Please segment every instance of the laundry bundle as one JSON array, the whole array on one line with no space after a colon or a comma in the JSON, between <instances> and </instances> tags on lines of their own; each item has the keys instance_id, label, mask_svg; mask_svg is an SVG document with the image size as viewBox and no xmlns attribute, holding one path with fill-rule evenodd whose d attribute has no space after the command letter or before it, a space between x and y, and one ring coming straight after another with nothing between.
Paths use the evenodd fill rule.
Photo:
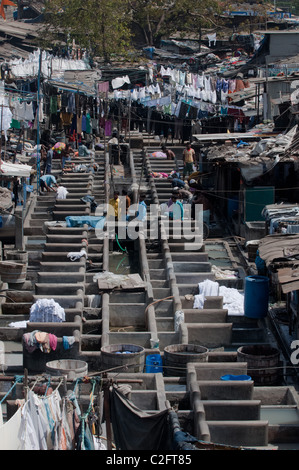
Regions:
<instances>
[{"instance_id":1,"label":"laundry bundle","mask_svg":"<svg viewBox=\"0 0 299 470\"><path fill-rule=\"evenodd\" d=\"M75 261L83 257L83 256L87 258L86 259L88 258L86 250L83 248L78 252L69 252L67 255L67 259L68 257L71 261Z\"/></svg>"},{"instance_id":2,"label":"laundry bundle","mask_svg":"<svg viewBox=\"0 0 299 470\"><path fill-rule=\"evenodd\" d=\"M28 352L31 353L37 350L41 350L44 353L50 353L52 350L55 351L57 346L57 337L53 334L36 330L29 333L25 333L23 336L23 343Z\"/></svg>"},{"instance_id":3,"label":"laundry bundle","mask_svg":"<svg viewBox=\"0 0 299 470\"><path fill-rule=\"evenodd\" d=\"M30 310L30 314L29 321L32 322L61 322L65 321L65 312L63 308L56 302L52 299L39 299L31 306Z\"/></svg>"},{"instance_id":4,"label":"laundry bundle","mask_svg":"<svg viewBox=\"0 0 299 470\"><path fill-rule=\"evenodd\" d=\"M61 186L57 189L56 198L56 199L60 200L61 199L66 199L66 197L68 193L67 189L65 187Z\"/></svg>"},{"instance_id":5,"label":"laundry bundle","mask_svg":"<svg viewBox=\"0 0 299 470\"><path fill-rule=\"evenodd\" d=\"M163 172L152 172L150 176L152 176L154 178L168 178L168 174Z\"/></svg>"},{"instance_id":6,"label":"laundry bundle","mask_svg":"<svg viewBox=\"0 0 299 470\"><path fill-rule=\"evenodd\" d=\"M194 301L193 308L197 309L201 309L204 307L204 303L207 297L212 296L223 296L223 308L228 310L228 315L244 315L244 294L238 291L237 289L224 286L220 286L219 283L208 279L206 279L198 284L199 294L194 296Z\"/></svg>"}]
</instances>

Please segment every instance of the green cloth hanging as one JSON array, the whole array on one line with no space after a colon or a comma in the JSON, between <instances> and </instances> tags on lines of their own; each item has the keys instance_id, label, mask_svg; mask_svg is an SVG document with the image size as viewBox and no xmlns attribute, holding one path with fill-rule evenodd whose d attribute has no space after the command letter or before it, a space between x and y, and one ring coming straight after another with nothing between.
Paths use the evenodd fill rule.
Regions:
<instances>
[{"instance_id":1,"label":"green cloth hanging","mask_svg":"<svg viewBox=\"0 0 299 470\"><path fill-rule=\"evenodd\" d=\"M13 119L12 120L10 126L12 128L17 129L21 129L21 122L17 120Z\"/></svg>"}]
</instances>

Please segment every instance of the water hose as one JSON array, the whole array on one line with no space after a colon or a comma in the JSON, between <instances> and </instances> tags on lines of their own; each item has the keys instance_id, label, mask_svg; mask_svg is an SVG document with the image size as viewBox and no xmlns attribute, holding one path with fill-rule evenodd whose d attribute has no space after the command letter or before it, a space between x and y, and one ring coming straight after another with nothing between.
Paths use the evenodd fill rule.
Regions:
<instances>
[{"instance_id":1,"label":"water hose","mask_svg":"<svg viewBox=\"0 0 299 470\"><path fill-rule=\"evenodd\" d=\"M118 271L119 267L120 267L122 262L126 259L126 255L123 257L122 258L118 264L116 268L116 273Z\"/></svg>"},{"instance_id":2,"label":"water hose","mask_svg":"<svg viewBox=\"0 0 299 470\"><path fill-rule=\"evenodd\" d=\"M117 234L115 235L117 243L119 247L123 252L127 252L127 248L123 249L119 242Z\"/></svg>"}]
</instances>

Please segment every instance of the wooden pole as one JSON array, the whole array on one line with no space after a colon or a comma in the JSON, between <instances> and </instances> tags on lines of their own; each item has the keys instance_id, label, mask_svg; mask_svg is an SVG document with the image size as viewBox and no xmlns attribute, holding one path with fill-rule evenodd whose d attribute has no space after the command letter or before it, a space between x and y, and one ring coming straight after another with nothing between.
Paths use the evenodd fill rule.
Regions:
<instances>
[{"instance_id":1,"label":"wooden pole","mask_svg":"<svg viewBox=\"0 0 299 470\"><path fill-rule=\"evenodd\" d=\"M112 433L111 429L110 408L109 385L110 387L109 381L105 381L103 388L104 388L104 409L106 426L107 446L107 450L112 450Z\"/></svg>"}]
</instances>

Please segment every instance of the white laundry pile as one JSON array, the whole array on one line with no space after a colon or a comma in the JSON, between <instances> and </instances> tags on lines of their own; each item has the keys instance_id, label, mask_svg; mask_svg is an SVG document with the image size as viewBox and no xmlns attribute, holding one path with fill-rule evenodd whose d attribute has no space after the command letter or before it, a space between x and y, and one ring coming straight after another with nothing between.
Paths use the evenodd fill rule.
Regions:
<instances>
[{"instance_id":1,"label":"white laundry pile","mask_svg":"<svg viewBox=\"0 0 299 470\"><path fill-rule=\"evenodd\" d=\"M68 193L67 189L65 187L61 186L57 189L56 198L57 199L66 199L66 197Z\"/></svg>"},{"instance_id":2,"label":"white laundry pile","mask_svg":"<svg viewBox=\"0 0 299 470\"><path fill-rule=\"evenodd\" d=\"M14 328L27 328L27 325L28 321L24 320L22 321L16 322L12 322L7 326Z\"/></svg>"},{"instance_id":3,"label":"white laundry pile","mask_svg":"<svg viewBox=\"0 0 299 470\"><path fill-rule=\"evenodd\" d=\"M244 295L237 290L233 288L229 288L225 286L219 286L219 283L214 281L206 280L198 284L199 290L199 294L195 295L194 298L193 308L199 309L203 308L206 297L215 296L223 296L223 308L228 310L228 315L244 315Z\"/></svg>"},{"instance_id":4,"label":"white laundry pile","mask_svg":"<svg viewBox=\"0 0 299 470\"><path fill-rule=\"evenodd\" d=\"M52 299L39 299L31 306L30 310L30 314L29 321L32 322L61 322L65 321L65 312L63 308L56 302Z\"/></svg>"},{"instance_id":5,"label":"white laundry pile","mask_svg":"<svg viewBox=\"0 0 299 470\"><path fill-rule=\"evenodd\" d=\"M69 252L67 255L67 256L71 261L75 261L79 259L84 256L85 256L87 260L88 257L86 251L83 247L79 252Z\"/></svg>"},{"instance_id":6,"label":"white laundry pile","mask_svg":"<svg viewBox=\"0 0 299 470\"><path fill-rule=\"evenodd\" d=\"M204 281L198 284L199 290L199 294L194 296L194 301L193 308L200 309L202 309L204 305L205 298L208 296L218 296L219 294L219 284L216 282L207 279L207 280Z\"/></svg>"},{"instance_id":7,"label":"white laundry pile","mask_svg":"<svg viewBox=\"0 0 299 470\"><path fill-rule=\"evenodd\" d=\"M233 288L229 288L225 286L221 286L219 290L219 296L220 294L223 298L223 308L228 310L228 314L231 315L244 315L244 295L238 291L239 290Z\"/></svg>"},{"instance_id":8,"label":"white laundry pile","mask_svg":"<svg viewBox=\"0 0 299 470\"><path fill-rule=\"evenodd\" d=\"M238 272L230 270L223 270L220 268L212 264L211 271L215 276L215 279L237 279L238 277Z\"/></svg>"}]
</instances>

